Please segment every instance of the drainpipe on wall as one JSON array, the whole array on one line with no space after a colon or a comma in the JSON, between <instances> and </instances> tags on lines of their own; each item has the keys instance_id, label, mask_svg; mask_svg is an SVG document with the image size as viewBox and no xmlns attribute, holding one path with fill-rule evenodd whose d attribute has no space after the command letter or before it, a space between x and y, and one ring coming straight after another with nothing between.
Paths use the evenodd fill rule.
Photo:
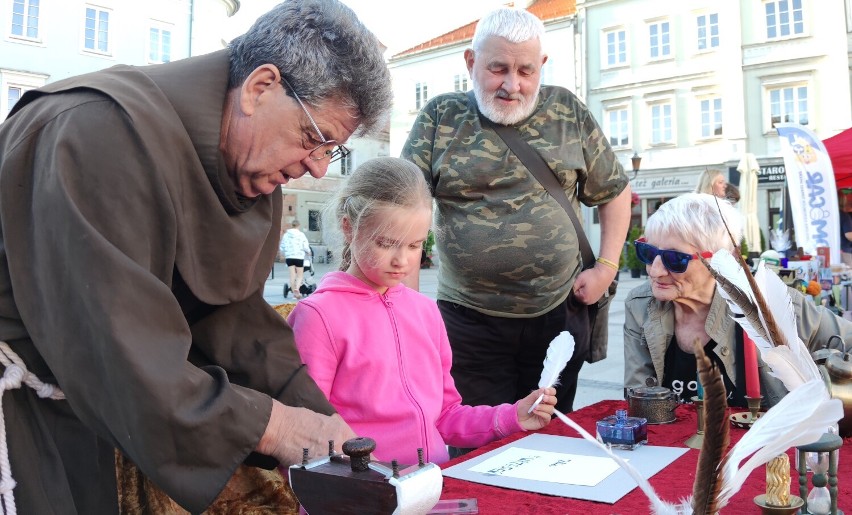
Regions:
<instances>
[{"instance_id":1,"label":"drainpipe on wall","mask_svg":"<svg viewBox=\"0 0 852 515\"><path fill-rule=\"evenodd\" d=\"M190 7L189 14L189 27L188 34L189 32L188 51L188 57L192 57L192 42L193 36L194 14L194 0L189 0Z\"/></svg>"}]
</instances>

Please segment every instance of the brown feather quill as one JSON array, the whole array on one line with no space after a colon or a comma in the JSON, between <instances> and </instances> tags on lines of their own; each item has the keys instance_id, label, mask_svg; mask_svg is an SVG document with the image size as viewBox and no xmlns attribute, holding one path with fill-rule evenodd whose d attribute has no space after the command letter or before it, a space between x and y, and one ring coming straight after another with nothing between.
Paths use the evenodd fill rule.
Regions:
<instances>
[{"instance_id":1,"label":"brown feather quill","mask_svg":"<svg viewBox=\"0 0 852 515\"><path fill-rule=\"evenodd\" d=\"M761 322L760 324L759 307L749 299L745 292L727 278L716 271L705 258L699 255L699 258L716 281L720 288L724 290L735 304L742 310L743 314L751 323L760 336L770 342L770 336Z\"/></svg>"},{"instance_id":2,"label":"brown feather quill","mask_svg":"<svg viewBox=\"0 0 852 515\"><path fill-rule=\"evenodd\" d=\"M720 466L729 446L729 425L727 417L727 395L720 370L706 355L700 340L695 340L694 347L699 379L704 390L703 410L704 414L704 438L698 461L693 491L693 514L702 515L715 515L718 511L716 501L721 487Z\"/></svg>"}]
</instances>

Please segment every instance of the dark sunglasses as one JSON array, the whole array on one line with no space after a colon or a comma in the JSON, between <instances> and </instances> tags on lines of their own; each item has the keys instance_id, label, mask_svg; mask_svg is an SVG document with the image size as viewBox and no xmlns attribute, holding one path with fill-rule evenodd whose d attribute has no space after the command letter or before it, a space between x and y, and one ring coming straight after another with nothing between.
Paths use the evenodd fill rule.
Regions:
<instances>
[{"instance_id":1,"label":"dark sunglasses","mask_svg":"<svg viewBox=\"0 0 852 515\"><path fill-rule=\"evenodd\" d=\"M633 241L638 259L643 263L647 265L652 265L656 257L659 255L664 266L668 271L675 273L685 273L691 260L698 259L699 254L690 254L674 250L662 250L646 242L644 238ZM713 254L709 252L702 252L700 256L706 259L712 258Z\"/></svg>"}]
</instances>

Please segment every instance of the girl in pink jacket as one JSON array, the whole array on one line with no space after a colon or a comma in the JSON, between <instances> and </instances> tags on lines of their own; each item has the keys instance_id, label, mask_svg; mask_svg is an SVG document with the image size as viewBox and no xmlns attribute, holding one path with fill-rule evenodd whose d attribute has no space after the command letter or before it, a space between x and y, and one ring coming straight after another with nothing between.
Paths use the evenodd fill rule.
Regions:
<instances>
[{"instance_id":1,"label":"girl in pink jacket","mask_svg":"<svg viewBox=\"0 0 852 515\"><path fill-rule=\"evenodd\" d=\"M554 388L541 388L515 403L496 406L463 406L450 373L452 356L443 320L434 301L401 283L420 264L422 244L431 228L432 198L422 172L410 162L395 158L377 158L364 163L354 172L330 204L324 220L335 220L342 235L341 271L326 274L315 293L298 304L287 319L295 333L296 344L312 378L356 434L377 440L374 456L381 461L397 460L402 464L418 463L417 449L423 448L425 461L441 464L449 459L446 446L478 447L517 431L540 429L549 423L556 399ZM526 413L542 393L545 397L532 413Z\"/></svg>"}]
</instances>

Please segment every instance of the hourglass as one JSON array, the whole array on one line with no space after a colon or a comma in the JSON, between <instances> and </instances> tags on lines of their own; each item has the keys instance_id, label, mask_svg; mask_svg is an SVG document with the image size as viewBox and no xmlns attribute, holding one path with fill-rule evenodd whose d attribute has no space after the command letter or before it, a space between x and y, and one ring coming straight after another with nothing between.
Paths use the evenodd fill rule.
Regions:
<instances>
[{"instance_id":1,"label":"hourglass","mask_svg":"<svg viewBox=\"0 0 852 515\"><path fill-rule=\"evenodd\" d=\"M843 442L837 434L827 433L814 443L797 447L800 496L806 500L801 512L803 514L818 515L842 515L843 512L838 510L837 505L838 485L837 470L838 451ZM807 467L814 473L811 480L813 487L807 495Z\"/></svg>"}]
</instances>

